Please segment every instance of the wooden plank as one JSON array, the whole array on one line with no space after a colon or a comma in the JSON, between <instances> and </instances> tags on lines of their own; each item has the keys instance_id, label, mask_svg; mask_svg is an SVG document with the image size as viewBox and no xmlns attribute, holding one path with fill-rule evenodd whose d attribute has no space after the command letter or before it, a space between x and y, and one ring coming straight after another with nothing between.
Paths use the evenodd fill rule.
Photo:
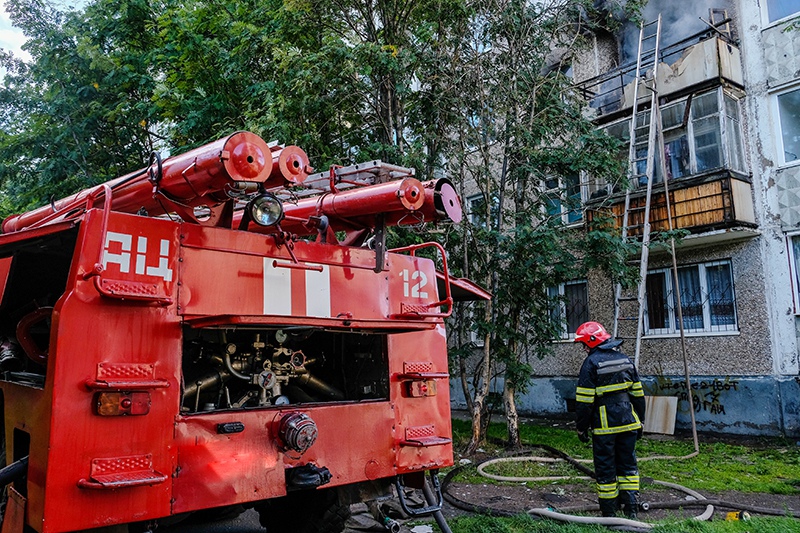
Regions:
<instances>
[{"instance_id":1,"label":"wooden plank","mask_svg":"<svg viewBox=\"0 0 800 533\"><path fill-rule=\"evenodd\" d=\"M737 180L731 180L731 185L735 216L736 220L744 222L755 223L755 217L750 184Z\"/></svg>"}]
</instances>

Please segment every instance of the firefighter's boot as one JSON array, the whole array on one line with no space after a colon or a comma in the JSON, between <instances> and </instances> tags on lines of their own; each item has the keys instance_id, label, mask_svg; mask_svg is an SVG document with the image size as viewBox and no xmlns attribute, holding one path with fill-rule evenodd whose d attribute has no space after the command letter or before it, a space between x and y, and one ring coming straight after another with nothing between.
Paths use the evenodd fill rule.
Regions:
<instances>
[{"instance_id":1,"label":"firefighter's boot","mask_svg":"<svg viewBox=\"0 0 800 533\"><path fill-rule=\"evenodd\" d=\"M622 504L622 511L626 518L633 520L637 520L638 497L637 493L633 491L629 491L624 497ZM622 494L619 498L623 498Z\"/></svg>"},{"instance_id":2,"label":"firefighter's boot","mask_svg":"<svg viewBox=\"0 0 800 533\"><path fill-rule=\"evenodd\" d=\"M617 508L617 498L611 499L599 499L599 504L602 517L612 517L616 516Z\"/></svg>"}]
</instances>

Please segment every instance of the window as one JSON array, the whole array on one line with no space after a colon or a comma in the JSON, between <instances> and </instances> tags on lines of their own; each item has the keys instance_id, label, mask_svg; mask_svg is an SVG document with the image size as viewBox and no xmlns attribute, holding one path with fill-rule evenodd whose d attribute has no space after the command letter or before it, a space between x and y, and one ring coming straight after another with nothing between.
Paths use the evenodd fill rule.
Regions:
<instances>
[{"instance_id":1,"label":"window","mask_svg":"<svg viewBox=\"0 0 800 533\"><path fill-rule=\"evenodd\" d=\"M581 187L579 175L574 175L561 178L549 178L544 180L545 198L545 209L548 216L560 218L563 223L568 224L572 224L583 220Z\"/></svg>"},{"instance_id":2,"label":"window","mask_svg":"<svg viewBox=\"0 0 800 533\"><path fill-rule=\"evenodd\" d=\"M731 261L717 261L677 268L684 331L689 332L733 332L738 331ZM679 331L677 314L677 300L674 288L673 275L671 269L660 269L648 272L646 283L646 315L645 319L646 333L650 335L675 333Z\"/></svg>"},{"instance_id":3,"label":"window","mask_svg":"<svg viewBox=\"0 0 800 533\"><path fill-rule=\"evenodd\" d=\"M795 235L790 237L790 266L792 273L793 294L795 314L800 314L800 272L798 269L800 266L800 235Z\"/></svg>"},{"instance_id":4,"label":"window","mask_svg":"<svg viewBox=\"0 0 800 533\"><path fill-rule=\"evenodd\" d=\"M646 177L649 135L649 127L651 114L648 109L637 114L636 118L634 135L636 140L635 149L635 167L633 171L638 178L638 185L646 185L647 181Z\"/></svg>"},{"instance_id":5,"label":"window","mask_svg":"<svg viewBox=\"0 0 800 533\"><path fill-rule=\"evenodd\" d=\"M485 339L485 335L483 331L479 331L478 321L482 321L484 318L484 308L473 302L466 312L467 316L467 321L470 325L469 332L469 340L474 346L479 348L484 346Z\"/></svg>"},{"instance_id":6,"label":"window","mask_svg":"<svg viewBox=\"0 0 800 533\"><path fill-rule=\"evenodd\" d=\"M800 157L800 88L794 89L777 95L777 102L779 119L780 137L782 143L783 163L795 161Z\"/></svg>"},{"instance_id":7,"label":"window","mask_svg":"<svg viewBox=\"0 0 800 533\"><path fill-rule=\"evenodd\" d=\"M609 125L604 128L607 135L621 141L617 156L620 161L626 162L629 160L630 128L630 120L624 120ZM590 199L600 198L617 192L614 184L606 182L604 179L589 179L587 185L587 192Z\"/></svg>"},{"instance_id":8,"label":"window","mask_svg":"<svg viewBox=\"0 0 800 533\"><path fill-rule=\"evenodd\" d=\"M724 107L725 111L724 124L724 136L726 143L728 167L745 173L744 147L743 149L741 126L739 119L740 115L739 102L731 97L727 94L723 93Z\"/></svg>"},{"instance_id":9,"label":"window","mask_svg":"<svg viewBox=\"0 0 800 533\"><path fill-rule=\"evenodd\" d=\"M485 196L482 194L467 197L467 212L470 222L474 225L482 228L486 228L486 220L487 214ZM493 196L492 208L489 214L491 218L490 225L494 226L499 210L499 199Z\"/></svg>"},{"instance_id":10,"label":"window","mask_svg":"<svg viewBox=\"0 0 800 533\"><path fill-rule=\"evenodd\" d=\"M790 16L796 13L800 13L800 7L797 2L797 0L766 0L767 7L770 23Z\"/></svg>"},{"instance_id":11,"label":"window","mask_svg":"<svg viewBox=\"0 0 800 533\"><path fill-rule=\"evenodd\" d=\"M723 167L744 172L745 168L743 154L739 104L737 100L720 89L711 91L664 105L661 109L664 144L664 157L667 179L679 179ZM636 120L635 175L641 176L645 175L650 115L650 110L639 112ZM621 140L628 146L630 141L629 127L631 119L626 119L604 127L608 134ZM655 160L655 183L663 182L659 161ZM637 185L646 185L646 179L641 177ZM627 149L624 156L628 160Z\"/></svg>"},{"instance_id":12,"label":"window","mask_svg":"<svg viewBox=\"0 0 800 533\"><path fill-rule=\"evenodd\" d=\"M557 338L566 339L574 338L575 332L579 325L588 321L588 287L585 279L563 283L555 287L548 288L547 294L550 305L550 314L552 322L559 333Z\"/></svg>"},{"instance_id":13,"label":"window","mask_svg":"<svg viewBox=\"0 0 800 533\"><path fill-rule=\"evenodd\" d=\"M716 91L695 97L691 104L691 110L694 148L696 161L696 169L698 173L722 167L721 139L718 96Z\"/></svg>"},{"instance_id":14,"label":"window","mask_svg":"<svg viewBox=\"0 0 800 533\"><path fill-rule=\"evenodd\" d=\"M685 118L687 103L685 100L665 107L662 111L662 124L664 139L664 147L667 179L681 178L691 174L691 157L687 124Z\"/></svg>"}]
</instances>

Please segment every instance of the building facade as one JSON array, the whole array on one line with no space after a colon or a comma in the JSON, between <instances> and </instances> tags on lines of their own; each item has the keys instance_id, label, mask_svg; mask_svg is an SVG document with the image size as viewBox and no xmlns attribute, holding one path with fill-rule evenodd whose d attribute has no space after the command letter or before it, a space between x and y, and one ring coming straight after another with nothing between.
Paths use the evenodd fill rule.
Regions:
<instances>
[{"instance_id":1,"label":"building facade","mask_svg":"<svg viewBox=\"0 0 800 533\"><path fill-rule=\"evenodd\" d=\"M678 397L677 428L690 427L688 393L692 394L697 425L700 431L761 435L800 436L800 174L800 3L777 0L738 0L686 3L652 0L645 11L645 21L662 17L661 50L655 74L664 143L664 171L655 173L650 218L654 233L667 231L669 214L674 228L684 231L676 249L677 284L673 275L673 261L667 245L652 244L648 266L644 328L638 366L648 395ZM633 118L633 85L640 82L640 97L650 98L645 82L634 80L639 27L631 24L616 35L593 35L594 49L572 61L575 84L586 97L587 111L597 126L629 145L631 120L635 120L636 157L647 153L646 129L652 115L646 104ZM556 342L553 356L533 361L535 379L517 405L522 413L556 415L571 411L575 381L584 353L572 343L576 326L588 319L614 326L614 287L611 280L597 272L584 279L549 288L549 295L561 299L553 318L563 321L563 338ZM579 213L564 211L564 222L579 228L600 212L612 214L620 225L625 201L621 187L580 176L579 189L585 210ZM645 184L631 192L632 206L645 205ZM684 341L678 323L678 286L683 318ZM691 385L688 392L684 372L684 352ZM577 186L561 190L563 195L577 194ZM634 342L622 345L633 356ZM562 204L555 200L551 209L562 209Z\"/></svg>"}]
</instances>

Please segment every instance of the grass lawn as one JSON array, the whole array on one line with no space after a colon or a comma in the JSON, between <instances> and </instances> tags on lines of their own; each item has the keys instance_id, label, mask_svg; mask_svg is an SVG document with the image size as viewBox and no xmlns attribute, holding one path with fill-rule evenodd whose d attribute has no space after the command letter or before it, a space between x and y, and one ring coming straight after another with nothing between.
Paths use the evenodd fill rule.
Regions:
<instances>
[{"instance_id":1,"label":"grass lawn","mask_svg":"<svg viewBox=\"0 0 800 533\"><path fill-rule=\"evenodd\" d=\"M694 451L691 439L646 437L637 444L641 475L682 485L702 493L730 491L798 496L796 508L800 507L800 447L793 441L782 439L751 439L745 444L717 439L705 443L700 435L700 455L690 459L657 460L647 461L646 457L655 455L685 456ZM602 526L566 524L523 516L511 518L492 518L484 516L472 515L451 519L449 523L454 533L535 533L539 532L570 533L606 532L610 530ZM773 533L800 532L800 519L755 516L747 521L721 521L699 522L691 520L666 520L658 523L652 532L663 533ZM551 446L577 459L591 459L591 446L578 441L573 430L538 424L522 424L521 431L523 446L531 448L543 444ZM541 465L534 462L492 464L490 472L494 474L525 477L555 475L583 475L568 464ZM455 450L463 449L470 433L470 425L467 421L453 420ZM501 483L480 476L472 466L463 470L455 479L460 483ZM499 443L505 438L505 425L492 423L489 430L490 443ZM500 444L490 444L483 448L491 457L507 454Z\"/></svg>"}]
</instances>

